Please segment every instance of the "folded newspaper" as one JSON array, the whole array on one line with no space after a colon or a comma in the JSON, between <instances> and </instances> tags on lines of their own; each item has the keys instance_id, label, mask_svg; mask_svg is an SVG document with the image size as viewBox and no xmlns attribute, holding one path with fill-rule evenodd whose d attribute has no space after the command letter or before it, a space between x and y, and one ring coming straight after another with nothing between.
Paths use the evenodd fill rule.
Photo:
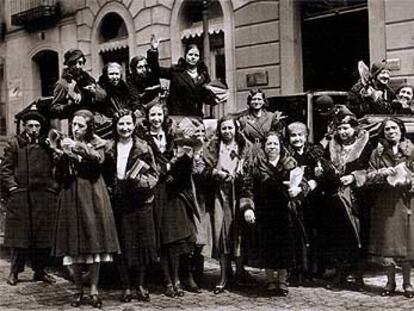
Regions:
<instances>
[{"instance_id":1,"label":"folded newspaper","mask_svg":"<svg viewBox=\"0 0 414 311\"><path fill-rule=\"evenodd\" d=\"M406 162L403 162L394 167L396 174L392 175L388 175L386 179L389 184L394 187L398 184L405 184L407 179L411 179L414 175L408 168L406 164Z\"/></svg>"}]
</instances>

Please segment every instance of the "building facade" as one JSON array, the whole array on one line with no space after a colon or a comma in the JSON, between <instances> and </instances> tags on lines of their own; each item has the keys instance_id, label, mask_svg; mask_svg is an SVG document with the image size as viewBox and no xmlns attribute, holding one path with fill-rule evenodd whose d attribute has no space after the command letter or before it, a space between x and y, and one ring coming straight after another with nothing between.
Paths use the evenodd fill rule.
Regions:
<instances>
[{"instance_id":1,"label":"building facade","mask_svg":"<svg viewBox=\"0 0 414 311\"><path fill-rule=\"evenodd\" d=\"M52 95L53 87L63 68L63 55L69 48L79 48L85 53L87 60L86 67L96 79L107 61L118 61L127 69L129 61L133 56L146 53L152 33L160 40L160 60L162 65L168 66L176 62L183 53L185 44L196 41L202 48L204 30L208 29L209 41L209 51L201 50L206 57L212 77L226 81L231 97L226 105L214 108L216 116L246 108L246 94L251 87L261 87L268 95L287 94L309 90L348 90L357 79L356 64L361 59L367 63L384 59L390 62L393 77L399 81L414 81L414 38L414 2L410 0L328 0L322 1L288 0L208 0L208 6L196 0L0 0L0 140L15 132L14 115L36 98ZM203 22L203 17L208 19L208 27Z\"/></svg>"}]
</instances>

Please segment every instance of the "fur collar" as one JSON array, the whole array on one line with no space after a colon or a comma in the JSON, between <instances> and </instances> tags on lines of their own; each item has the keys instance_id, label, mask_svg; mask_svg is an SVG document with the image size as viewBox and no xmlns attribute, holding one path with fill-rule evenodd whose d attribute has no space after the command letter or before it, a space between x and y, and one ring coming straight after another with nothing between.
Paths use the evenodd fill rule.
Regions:
<instances>
[{"instance_id":1,"label":"fur collar","mask_svg":"<svg viewBox=\"0 0 414 311\"><path fill-rule=\"evenodd\" d=\"M344 146L335 139L333 139L330 141L328 146L330 155L330 159L333 165L337 168L341 168L344 164L349 163L354 161L358 159L361 155L363 151L369 140L369 133L364 130L360 130L358 134L347 159L346 158L346 163L343 163L343 160L341 158L341 154Z\"/></svg>"}]
</instances>

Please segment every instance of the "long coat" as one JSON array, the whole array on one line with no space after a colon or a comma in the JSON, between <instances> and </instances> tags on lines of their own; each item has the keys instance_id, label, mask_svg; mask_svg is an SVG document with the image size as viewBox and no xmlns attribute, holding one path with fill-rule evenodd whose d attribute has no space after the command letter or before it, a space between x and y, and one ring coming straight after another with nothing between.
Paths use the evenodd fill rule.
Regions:
<instances>
[{"instance_id":1,"label":"long coat","mask_svg":"<svg viewBox=\"0 0 414 311\"><path fill-rule=\"evenodd\" d=\"M170 115L196 116L203 117L203 104L209 92L205 89L205 85L210 82L210 77L207 70L207 68L201 61L197 66L198 76L195 81L186 71L185 62L184 58L180 58L177 65L169 68L159 67L156 63L151 65L154 72L158 72L160 78L169 79L170 81L169 96L167 100L168 111Z\"/></svg>"},{"instance_id":2,"label":"long coat","mask_svg":"<svg viewBox=\"0 0 414 311\"><path fill-rule=\"evenodd\" d=\"M95 135L89 143L75 143L74 154L81 156L81 160L69 158L63 154L58 164L58 178L62 186L59 196L58 205L57 221L54 234L54 242L52 254L58 257L63 256L74 256L104 253L116 253L120 251L115 222L106 185L101 174L106 142Z\"/></svg>"},{"instance_id":3,"label":"long coat","mask_svg":"<svg viewBox=\"0 0 414 311\"><path fill-rule=\"evenodd\" d=\"M393 187L387 183L386 178L381 172L381 168L393 167L405 161L409 166L414 159L414 146L408 139L402 141L399 145L398 153L394 155L388 147L381 144L373 151L370 161L370 170L368 183L373 184L376 194L373 202L373 206L371 210L371 217L370 238L368 250L370 255L382 257L391 257L406 260L414 260L414 220L412 214L412 210L414 207L414 196L410 186L399 186Z\"/></svg>"},{"instance_id":4,"label":"long coat","mask_svg":"<svg viewBox=\"0 0 414 311\"><path fill-rule=\"evenodd\" d=\"M64 69L62 75L61 79L58 80L55 86L53 97L54 97L50 107L50 114L52 118L67 119L71 117L73 113L81 109L87 109L96 111L96 106L104 100L106 95L105 91L97 84L94 78L90 76L87 72L83 71L76 77L73 76L68 69ZM71 88L74 84L73 92L81 95L82 98L80 103L76 104L72 98L70 98ZM93 94L83 89L85 86L93 84L96 88L96 93Z\"/></svg>"},{"instance_id":5,"label":"long coat","mask_svg":"<svg viewBox=\"0 0 414 311\"><path fill-rule=\"evenodd\" d=\"M249 226L250 230L246 240L246 257L249 264L256 267L277 269L288 268L292 266L294 262L294 243L293 220L293 205L290 205L290 200L287 191L288 187L282 183L289 180L291 170L297 167L296 161L288 155L281 156L276 166L270 164L263 152L257 155L248 168L244 175L241 194L243 202L250 202L250 204L243 204L243 206L254 209L256 221L253 225ZM301 185L305 193L308 191L306 182L302 181Z\"/></svg>"},{"instance_id":6,"label":"long coat","mask_svg":"<svg viewBox=\"0 0 414 311\"><path fill-rule=\"evenodd\" d=\"M214 256L220 255L221 239L226 239L234 243L232 252L236 256L241 256L242 222L239 205L240 201L240 196L241 178L236 178L231 186L221 182L212 174L213 169L217 168L219 160L220 140L215 136L207 145L204 149L204 160L206 164L206 172L212 180L213 185L211 189L211 193L210 204L212 204L213 215L212 219L213 231L213 248ZM238 155L239 161L242 160L246 162L250 161L252 144L245 138L241 134L240 139L237 143L239 150ZM222 236L223 228L225 222L230 223L231 230L227 233L233 236ZM227 215L226 210L230 203L231 215ZM224 219L226 217L231 219Z\"/></svg>"},{"instance_id":7,"label":"long coat","mask_svg":"<svg viewBox=\"0 0 414 311\"><path fill-rule=\"evenodd\" d=\"M27 136L25 132L10 139L5 149L4 159L1 165L0 174L3 193L7 193L9 196L7 204L7 209L5 227L5 246L20 248L50 248L52 241L51 237L55 223L57 192L58 192L57 185L53 178L53 164L52 155L42 139L39 139L39 143L29 144ZM19 187L10 194L9 189L13 187Z\"/></svg>"},{"instance_id":8,"label":"long coat","mask_svg":"<svg viewBox=\"0 0 414 311\"><path fill-rule=\"evenodd\" d=\"M177 159L177 161L172 161L175 147L174 140L173 125L170 119L164 129L166 136L167 144L166 151L161 152L155 143L148 129L144 127L143 131L141 131L143 137L148 143L153 151L159 175L159 182L155 190L155 214L157 229L157 241L160 249L175 243L187 242L183 244L186 244L195 242L195 232L192 223L195 199L191 184L192 160L186 156ZM166 168L170 166L169 170Z\"/></svg>"},{"instance_id":9,"label":"long coat","mask_svg":"<svg viewBox=\"0 0 414 311\"><path fill-rule=\"evenodd\" d=\"M156 261L156 235L153 211L154 201L154 189L158 181L158 176L152 151L147 142L134 136L133 145L128 156L126 167L126 173L130 170L136 161L142 161L149 166L134 179L118 180L116 174L116 167L118 158L116 141L112 141L109 146L108 161L111 166L113 174L112 197L113 206L122 253L129 265L141 265Z\"/></svg>"},{"instance_id":10,"label":"long coat","mask_svg":"<svg viewBox=\"0 0 414 311\"><path fill-rule=\"evenodd\" d=\"M324 223L325 234L328 238L327 244L330 255L341 261L358 260L362 254L363 240L361 236L360 219L361 209L366 208L365 204L360 204L364 200L361 188L365 183L366 179L366 171L372 148L369 142L369 135L366 131L362 130L357 134L356 140L349 152L348 156L343 156L344 147L335 137L330 141L325 155L327 161L323 161L324 176L320 183L325 193L324 217L320 220ZM346 187L341 186L340 177L350 174L354 176L355 182Z\"/></svg>"}]
</instances>

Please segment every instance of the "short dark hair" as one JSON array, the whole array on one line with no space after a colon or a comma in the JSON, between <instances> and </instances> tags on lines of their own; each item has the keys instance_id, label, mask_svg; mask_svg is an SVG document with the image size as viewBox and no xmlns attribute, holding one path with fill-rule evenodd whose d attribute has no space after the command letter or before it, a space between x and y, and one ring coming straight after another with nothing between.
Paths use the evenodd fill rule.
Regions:
<instances>
[{"instance_id":1,"label":"short dark hair","mask_svg":"<svg viewBox=\"0 0 414 311\"><path fill-rule=\"evenodd\" d=\"M248 95L247 98L247 104L249 108L253 97L258 94L262 94L262 97L264 101L264 106L267 107L268 105L268 101L265 94L262 90L258 88L255 88L250 90Z\"/></svg>"},{"instance_id":2,"label":"short dark hair","mask_svg":"<svg viewBox=\"0 0 414 311\"><path fill-rule=\"evenodd\" d=\"M128 109L121 109L115 113L113 118L112 121L113 132L116 141L118 137L117 128L117 124L120 119L126 116L131 116L133 123L136 124L136 116L132 110Z\"/></svg>"}]
</instances>

